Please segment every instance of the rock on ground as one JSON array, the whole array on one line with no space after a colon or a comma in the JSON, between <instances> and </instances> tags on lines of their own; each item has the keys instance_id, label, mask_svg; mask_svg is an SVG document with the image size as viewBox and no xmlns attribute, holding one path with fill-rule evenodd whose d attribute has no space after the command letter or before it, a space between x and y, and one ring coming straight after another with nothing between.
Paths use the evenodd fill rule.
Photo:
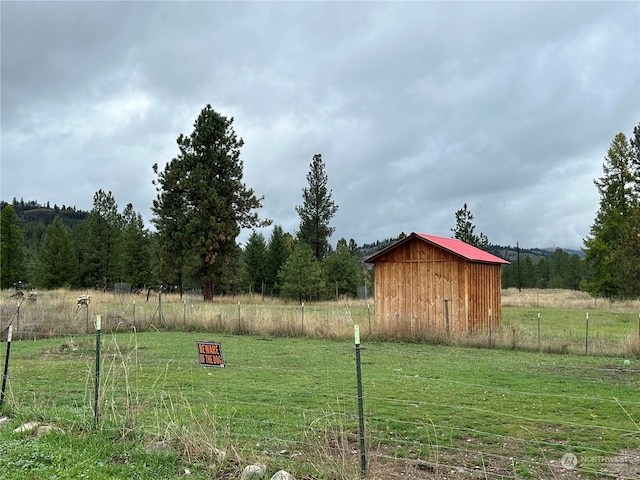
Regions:
<instances>
[{"instance_id":1,"label":"rock on ground","mask_svg":"<svg viewBox=\"0 0 640 480\"><path fill-rule=\"evenodd\" d=\"M247 465L244 469L241 475L241 480L260 480L264 477L265 473L265 467L261 465Z\"/></svg>"},{"instance_id":2,"label":"rock on ground","mask_svg":"<svg viewBox=\"0 0 640 480\"><path fill-rule=\"evenodd\" d=\"M295 477L286 471L284 470L280 470L273 475L270 480L295 480Z\"/></svg>"}]
</instances>

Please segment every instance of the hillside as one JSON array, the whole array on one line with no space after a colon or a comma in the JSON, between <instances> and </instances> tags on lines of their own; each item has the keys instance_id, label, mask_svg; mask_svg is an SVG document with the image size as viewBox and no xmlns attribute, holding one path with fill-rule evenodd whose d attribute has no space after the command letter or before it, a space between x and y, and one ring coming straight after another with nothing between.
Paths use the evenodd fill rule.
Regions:
<instances>
[{"instance_id":1,"label":"hillside","mask_svg":"<svg viewBox=\"0 0 640 480\"><path fill-rule=\"evenodd\" d=\"M42 205L35 201L17 201L15 198L11 204L23 226L26 227L30 224L37 224L41 223L47 226L51 223L56 215L59 215L63 223L72 228L86 218L89 212L78 210L73 206L65 206L59 207L55 204L52 208L47 201L47 205ZM4 208L8 203L5 201L0 200L0 210Z\"/></svg>"}]
</instances>

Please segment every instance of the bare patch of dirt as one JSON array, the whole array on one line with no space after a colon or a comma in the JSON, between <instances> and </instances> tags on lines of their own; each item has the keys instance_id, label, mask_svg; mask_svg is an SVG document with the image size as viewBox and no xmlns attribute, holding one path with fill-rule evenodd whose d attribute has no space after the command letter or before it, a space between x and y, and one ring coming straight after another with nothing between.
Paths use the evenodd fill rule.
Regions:
<instances>
[{"instance_id":1,"label":"bare patch of dirt","mask_svg":"<svg viewBox=\"0 0 640 480\"><path fill-rule=\"evenodd\" d=\"M629 449L621 451L616 457L606 459L598 464L582 464L582 460L592 461L594 459L579 459L580 463L573 468L560 458L550 458L545 461L537 459L524 460L524 453L512 456L487 454L479 451L464 451L460 450L444 451L425 460L417 460L389 457L383 449L368 453L369 461L367 478L374 480L393 479L416 480L470 480L535 478L540 479L571 480L600 478L622 480L640 480L640 449Z\"/></svg>"},{"instance_id":2,"label":"bare patch of dirt","mask_svg":"<svg viewBox=\"0 0 640 480\"><path fill-rule=\"evenodd\" d=\"M614 457L610 459L607 459L603 467L603 472L613 476L615 479L640 479L640 448L636 449L625 449L621 451Z\"/></svg>"}]
</instances>

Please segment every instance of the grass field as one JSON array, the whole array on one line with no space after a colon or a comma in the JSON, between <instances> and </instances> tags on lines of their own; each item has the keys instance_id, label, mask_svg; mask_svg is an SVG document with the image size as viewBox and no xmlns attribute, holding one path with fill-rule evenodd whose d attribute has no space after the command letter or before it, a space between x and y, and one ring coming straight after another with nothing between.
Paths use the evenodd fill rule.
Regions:
<instances>
[{"instance_id":1,"label":"grass field","mask_svg":"<svg viewBox=\"0 0 640 480\"><path fill-rule=\"evenodd\" d=\"M70 333L50 338L12 342L7 394L3 411L10 421L0 429L0 478L180 479L188 469L190 479L238 478L246 463L265 464L268 476L284 468L300 479L347 479L360 477L355 357L352 337L354 323L360 323L363 336L361 355L368 471L367 478L474 478L640 478L640 360L636 357L637 304L574 305L566 299L559 305L548 305L549 299L505 295L502 329L492 333L492 348L487 348L487 337L478 336L475 346L452 343L386 342L367 337L370 310L366 304L346 302L318 305L251 304L245 299L211 305L165 300L161 319L159 305L136 300L135 324L130 298L91 299L89 331L93 332L93 315L100 313L107 323L101 342L99 418L94 419L95 334L85 334L86 311L76 308L74 292L57 292L57 304L41 294L36 305L22 305L19 320L26 332L37 322L49 329L67 329ZM199 366L196 348L197 340L220 341L227 365L224 369ZM50 434L40 436L33 432L17 433L13 430L29 420L56 427ZM576 455L577 469L565 469L560 461L566 453ZM585 315L588 307L591 342L585 356ZM537 314L541 314L541 339L545 346L538 351ZM4 298L3 311L12 313L15 303Z\"/></svg>"},{"instance_id":2,"label":"grass field","mask_svg":"<svg viewBox=\"0 0 640 480\"><path fill-rule=\"evenodd\" d=\"M13 342L8 399L11 425L0 430L0 477L16 479L47 478L124 478L178 478L187 467L195 478L237 478L245 463L263 463L271 473L284 467L300 478L358 478L359 467L354 347L346 341L259 337L172 332L168 333L122 333L103 337L100 415L96 426L93 413L94 339L90 336L34 341ZM362 346L362 372L371 478L387 478L385 472L414 467L416 478L447 478L447 472L455 471L453 478L473 478L479 469L491 478L553 478L564 473L558 462L568 452L590 460L579 468L582 475L600 471L604 459L619 456L620 452L640 448L640 377L637 360L625 367L620 359L432 345L373 342ZM196 340L219 340L228 366L221 370L197 365ZM15 434L13 428L33 419L53 425L61 430L39 438L31 433Z\"/></svg>"}]
</instances>

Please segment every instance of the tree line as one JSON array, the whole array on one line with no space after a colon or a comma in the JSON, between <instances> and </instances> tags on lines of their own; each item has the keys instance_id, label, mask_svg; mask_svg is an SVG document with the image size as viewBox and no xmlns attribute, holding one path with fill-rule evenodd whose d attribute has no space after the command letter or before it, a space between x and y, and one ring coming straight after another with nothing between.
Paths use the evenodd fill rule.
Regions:
<instances>
[{"instance_id":1,"label":"tree line","mask_svg":"<svg viewBox=\"0 0 640 480\"><path fill-rule=\"evenodd\" d=\"M187 288L201 288L196 272L183 265L181 277L166 270L161 261L158 234L145 228L141 216L129 205L120 213L112 193L99 190L94 196L94 206L91 212L77 212L85 218L76 224L59 213L53 215L53 209L37 206L42 211L49 211L40 221L21 222L12 203L4 204L0 213L2 228L2 288L36 288L49 289L65 287L74 288L111 289L116 282L128 283L134 289L161 288L183 292ZM252 231L244 248L237 247L239 254L226 274L230 280L225 286L219 285L219 293L252 293L296 299L302 301L357 295L358 286L370 281L368 273L364 267L355 240L338 239L335 249L326 244L326 251L319 261L313 254L311 247L296 236L284 231L280 225L274 225L268 239L259 230Z\"/></svg>"},{"instance_id":2,"label":"tree line","mask_svg":"<svg viewBox=\"0 0 640 480\"><path fill-rule=\"evenodd\" d=\"M557 248L548 256L537 257L530 255L517 255L515 259L511 259L511 264L502 267L502 288L516 288L565 289L580 290L584 288L586 277L586 267L583 258L576 254L571 254L561 248Z\"/></svg>"},{"instance_id":3,"label":"tree line","mask_svg":"<svg viewBox=\"0 0 640 480\"><path fill-rule=\"evenodd\" d=\"M79 212L73 207L54 207L55 216L48 225L42 220L48 214L35 202L13 201L0 211L0 284L2 288L28 283L38 288L109 288L116 282L128 283L134 288L163 286L183 293L186 288L198 287L207 302L220 294L251 292L305 301L356 295L358 286L371 282L371 272L364 267L361 250L353 240L339 239L334 247L328 242L335 230L330 223L338 208L333 199L321 154L313 155L300 205L295 207L300 222L297 232L288 233L275 223L268 239L260 232L273 223L257 215L263 199L243 182L243 164L239 154L244 143L234 130L233 119L225 117L206 105L195 120L191 134L177 137L178 154L162 168L154 164L156 195L152 206L154 231L145 228L141 215L129 204L120 211L111 191L96 191L91 212ZM640 124L630 140L621 133L614 138L603 165L604 177L594 180L600 194L600 208L584 244L585 259L559 249L537 262L528 254L503 268L503 287L584 289L597 296L617 298L640 296ZM471 212L466 203L455 214L454 237L483 249L492 248L485 233L476 234ZM24 215L29 211L39 220L24 230L16 212ZM242 229L252 229L244 248L236 241ZM386 246L387 242L364 246L365 251Z\"/></svg>"},{"instance_id":4,"label":"tree line","mask_svg":"<svg viewBox=\"0 0 640 480\"><path fill-rule=\"evenodd\" d=\"M153 164L157 196L152 205L154 232L147 229L140 214L129 204L121 211L111 191L98 190L93 196L93 209L84 215L73 208L54 209L54 218L50 218L51 210L31 201L5 204L1 212L1 288L25 285L46 289L63 287L110 289L115 282L129 283L135 290L149 287L176 290L182 294L186 288L200 288L205 300L211 300L217 294L252 292L295 299L301 301L357 295L357 288L369 280L354 240L339 239L334 249L328 242L335 229L329 225L338 208L333 200L322 156L314 154L307 177L308 186L302 190L302 204L294 208L300 217L299 230L293 234L285 232L280 225L274 225L268 240L258 229L271 225L271 221L260 219L256 212L263 200L242 182L243 168L239 153L244 141L233 130L233 119L222 116L207 105L196 119L193 132L188 136L180 135L177 140L179 154L162 169ZM38 222L28 222L26 232L16 213L24 214L28 211L39 212ZM242 228L252 228L252 233L243 249L236 241Z\"/></svg>"}]
</instances>

